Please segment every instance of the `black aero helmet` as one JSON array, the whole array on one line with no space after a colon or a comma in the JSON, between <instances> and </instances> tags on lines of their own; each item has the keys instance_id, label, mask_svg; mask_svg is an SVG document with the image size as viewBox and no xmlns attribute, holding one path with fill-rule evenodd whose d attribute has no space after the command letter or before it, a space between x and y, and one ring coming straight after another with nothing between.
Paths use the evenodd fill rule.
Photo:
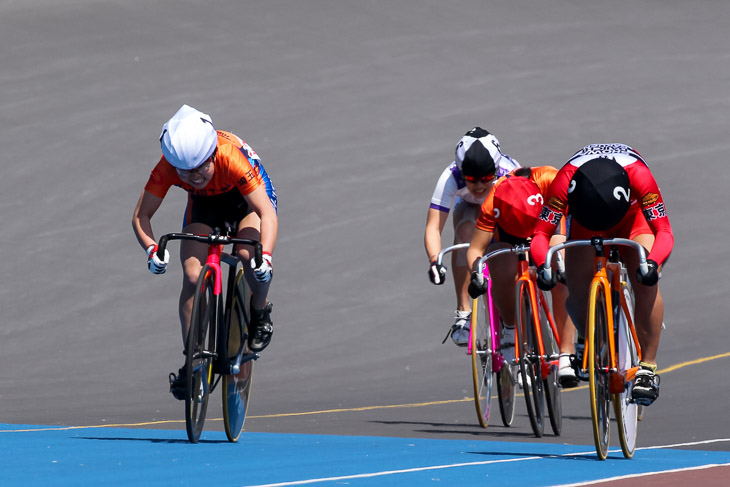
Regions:
<instances>
[{"instance_id":1,"label":"black aero helmet","mask_svg":"<svg viewBox=\"0 0 730 487\"><path fill-rule=\"evenodd\" d=\"M480 127L474 127L462 137L456 147L455 154L455 159L462 172L465 176L477 177L478 178L495 174L498 166L498 162L501 157L501 152L499 147L499 143L496 137Z\"/></svg>"},{"instance_id":2,"label":"black aero helmet","mask_svg":"<svg viewBox=\"0 0 730 487\"><path fill-rule=\"evenodd\" d=\"M569 212L581 226L594 231L603 231L619 223L628 211L630 206L630 181L626 171L616 160L603 157L599 157L583 163L574 174L568 190L568 198Z\"/></svg>"}]
</instances>

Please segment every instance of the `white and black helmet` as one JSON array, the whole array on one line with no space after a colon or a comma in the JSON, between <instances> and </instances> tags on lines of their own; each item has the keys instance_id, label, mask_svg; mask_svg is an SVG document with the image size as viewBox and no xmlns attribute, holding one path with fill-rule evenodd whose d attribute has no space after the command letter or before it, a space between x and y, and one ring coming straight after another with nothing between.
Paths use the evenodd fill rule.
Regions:
<instances>
[{"instance_id":1,"label":"white and black helmet","mask_svg":"<svg viewBox=\"0 0 730 487\"><path fill-rule=\"evenodd\" d=\"M184 170L195 169L208 159L215 151L217 144L217 133L214 127L210 116L199 111L187 105L183 105L163 127L160 137L161 148L165 159L176 168Z\"/></svg>"},{"instance_id":2,"label":"white and black helmet","mask_svg":"<svg viewBox=\"0 0 730 487\"><path fill-rule=\"evenodd\" d=\"M475 127L470 130L461 138L456 147L455 154L455 160L462 173L468 176L481 177L496 173L502 155L498 139L492 134L480 127Z\"/></svg>"}]
</instances>

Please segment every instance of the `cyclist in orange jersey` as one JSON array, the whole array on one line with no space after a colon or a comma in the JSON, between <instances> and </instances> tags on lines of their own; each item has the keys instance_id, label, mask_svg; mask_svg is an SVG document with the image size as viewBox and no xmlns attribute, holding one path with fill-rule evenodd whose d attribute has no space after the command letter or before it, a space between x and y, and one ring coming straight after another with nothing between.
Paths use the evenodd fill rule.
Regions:
<instances>
[{"instance_id":1,"label":"cyclist in orange jersey","mask_svg":"<svg viewBox=\"0 0 730 487\"><path fill-rule=\"evenodd\" d=\"M558 172L556 168L548 166L518 168L495 182L494 189L482 205L474 234L467 252L467 260L473 275L468 289L471 297L475 298L486 292L486 281L480 283L476 276L478 260L488 252L526 242L533 232L543 206L543 197ZM516 254L504 254L490 260L489 271L493 281L492 294L501 317L505 325L501 344L508 359L513 359L515 332L515 285L517 278L518 263ZM574 353L575 329L565 308L567 289L561 282L552 292L553 309L557 329L560 339L560 354L558 378L563 388L574 387L579 383L569 358ZM566 241L564 228L558 228L550 240L552 245Z\"/></svg>"},{"instance_id":2,"label":"cyclist in orange jersey","mask_svg":"<svg viewBox=\"0 0 730 487\"><path fill-rule=\"evenodd\" d=\"M188 192L188 202L183 221L183 233L208 234L215 227L223 229L230 226L237 231L237 237L260 240L263 250L263 262L258 267L254 262L249 248L239 245L234 252L244 263L245 278L252 292L251 303L251 332L248 345L253 352L261 351L269 344L273 331L271 316L272 305L267 298L273 270L272 257L278 234L277 201L275 190L258 156L251 147L232 133L215 130L210 116L184 104L163 127L160 140L163 155L153 170L133 212L133 229L140 244L147 254L148 267L153 274L164 274L169 261L169 252L158 256L158 247L152 230L151 221L171 186L177 186ZM179 314L184 345L189 327L194 292L198 277L207 257L207 244L182 240L180 247L180 259L183 267L184 275L179 304ZM170 374L171 391L177 399L183 399L186 373L183 366L176 375Z\"/></svg>"}]
</instances>

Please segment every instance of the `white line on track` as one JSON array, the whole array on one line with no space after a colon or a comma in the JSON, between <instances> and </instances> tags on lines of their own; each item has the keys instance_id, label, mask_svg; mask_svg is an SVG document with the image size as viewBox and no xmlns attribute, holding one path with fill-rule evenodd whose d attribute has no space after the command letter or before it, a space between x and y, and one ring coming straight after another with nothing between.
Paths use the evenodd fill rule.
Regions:
<instances>
[{"instance_id":1,"label":"white line on track","mask_svg":"<svg viewBox=\"0 0 730 487\"><path fill-rule=\"evenodd\" d=\"M460 467L515 462L539 459L544 457L538 456L477 462L473 462L441 465L378 472L358 474L343 476L323 478L309 479L295 481L267 484L259 484L246 487L279 487L309 484L324 482L363 478L369 478L396 474L409 473Z\"/></svg>"},{"instance_id":2,"label":"white line on track","mask_svg":"<svg viewBox=\"0 0 730 487\"><path fill-rule=\"evenodd\" d=\"M414 468L367 473L334 477L307 479L278 483L250 485L246 487L281 487L347 480L362 478L369 478L399 474L464 467L545 459L595 454L594 450L587 452L580 452L557 455L524 457L520 458L475 462L440 465ZM613 480L675 472L693 470L723 466L730 466L730 464L710 464L702 466L629 475L571 484L560 485L554 487L574 487L593 484ZM683 443L636 448L639 450L644 450L681 447L724 442L730 442L730 438L722 438Z\"/></svg>"}]
</instances>

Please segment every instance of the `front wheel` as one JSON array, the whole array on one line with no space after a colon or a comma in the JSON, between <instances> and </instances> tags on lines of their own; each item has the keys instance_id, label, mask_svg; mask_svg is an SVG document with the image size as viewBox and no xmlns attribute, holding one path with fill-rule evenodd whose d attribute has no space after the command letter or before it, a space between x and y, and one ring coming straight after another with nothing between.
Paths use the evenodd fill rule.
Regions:
<instances>
[{"instance_id":1,"label":"front wheel","mask_svg":"<svg viewBox=\"0 0 730 487\"><path fill-rule=\"evenodd\" d=\"M588 326L585 349L588 359L589 391L594 442L599 459L605 460L607 456L610 436L609 426L610 422L610 370L611 366L610 355L608 312L605 291L601 281L593 281L590 292Z\"/></svg>"},{"instance_id":2,"label":"front wheel","mask_svg":"<svg viewBox=\"0 0 730 487\"><path fill-rule=\"evenodd\" d=\"M470 339L473 385L475 405L480 426L486 429L489 420L493 365L492 361L493 343L491 329L483 298L473 300L471 322Z\"/></svg>"},{"instance_id":3,"label":"front wheel","mask_svg":"<svg viewBox=\"0 0 730 487\"><path fill-rule=\"evenodd\" d=\"M548 293L538 290L540 302L540 311L539 315L545 354L546 354L545 360L549 372L547 374L544 380L545 397L552 430L557 437L561 434L562 426L562 410L561 391L558 381L558 366L557 359L559 356L559 346L548 318L549 309L547 305Z\"/></svg>"},{"instance_id":4,"label":"front wheel","mask_svg":"<svg viewBox=\"0 0 730 487\"><path fill-rule=\"evenodd\" d=\"M540 359L540 354L533 311L533 303L530 297L528 284L524 281L518 281L517 304L516 309L518 313L517 338L519 353L519 366L528 414L533 432L538 437L542 437L544 430L544 388Z\"/></svg>"},{"instance_id":5,"label":"front wheel","mask_svg":"<svg viewBox=\"0 0 730 487\"><path fill-rule=\"evenodd\" d=\"M227 437L232 443L237 441L243 429L250 395L254 361L248 360L241 364L238 374L224 374L223 379L222 396L224 425ZM247 344L248 328L248 316L246 308L244 271L240 268L235 279L235 290L231 297L231 303L229 313L228 331L226 348L229 360L235 359L242 342L244 347L242 352L244 356L252 353L249 349Z\"/></svg>"},{"instance_id":6,"label":"front wheel","mask_svg":"<svg viewBox=\"0 0 730 487\"><path fill-rule=\"evenodd\" d=\"M618 427L619 439L624 457L629 459L633 456L636 444L638 421L640 417L639 405L630 401L631 395L630 383L624 380L628 371L639 364L638 352L630 329L626 314L621 306L621 302L618 298L614 306L615 310L614 317L614 322L617 329L617 352L618 374L622 379L623 387L622 392L611 395L614 406L614 412ZM625 283L622 287L623 298L626 302L632 323L634 306L633 296L628 286Z\"/></svg>"},{"instance_id":7,"label":"front wheel","mask_svg":"<svg viewBox=\"0 0 730 487\"><path fill-rule=\"evenodd\" d=\"M516 380L515 365L504 359L497 375L497 386L498 400L502 421L505 426L511 426L514 419L516 388ZM504 327L504 324L500 318L499 326ZM504 357L504 351L500 345L500 351ZM510 345L513 349L515 345Z\"/></svg>"},{"instance_id":8,"label":"front wheel","mask_svg":"<svg viewBox=\"0 0 730 487\"><path fill-rule=\"evenodd\" d=\"M188 332L186 348L186 391L185 402L187 435L191 443L197 443L203 428L213 376L216 312L216 297L213 290L214 286L214 271L206 264L202 269L195 290L190 326Z\"/></svg>"}]
</instances>

